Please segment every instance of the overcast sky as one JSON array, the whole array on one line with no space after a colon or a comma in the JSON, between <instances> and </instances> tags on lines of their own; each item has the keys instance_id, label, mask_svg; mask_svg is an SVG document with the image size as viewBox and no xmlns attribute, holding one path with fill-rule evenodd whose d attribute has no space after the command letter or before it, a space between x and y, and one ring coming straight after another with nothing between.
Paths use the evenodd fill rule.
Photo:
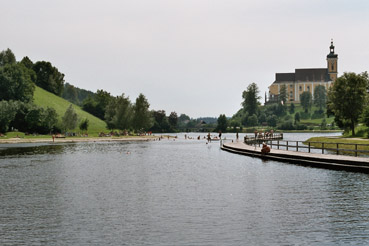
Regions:
<instances>
[{"instance_id":1,"label":"overcast sky","mask_svg":"<svg viewBox=\"0 0 369 246\"><path fill-rule=\"evenodd\" d=\"M221 113L231 116L239 110L242 99L242 92L250 83L255 82L259 87L263 100L269 85L274 81L276 72L294 72L294 68L315 68L326 67L326 56L329 52L329 46L332 37L336 47L339 75L346 71L359 72L369 70L369 1L350 0L298 0L270 1L228 0L106 0L102 1L86 0L0 0L1 7L0 24L0 50L11 48L19 61L26 55L34 62L42 60L49 61L65 75L65 81L78 87L94 91L101 88L116 96L124 93L134 102L139 93L143 93L147 98L153 110L164 109L168 114L174 110L179 114L184 113L194 118L202 116L218 117Z\"/></svg>"}]
</instances>

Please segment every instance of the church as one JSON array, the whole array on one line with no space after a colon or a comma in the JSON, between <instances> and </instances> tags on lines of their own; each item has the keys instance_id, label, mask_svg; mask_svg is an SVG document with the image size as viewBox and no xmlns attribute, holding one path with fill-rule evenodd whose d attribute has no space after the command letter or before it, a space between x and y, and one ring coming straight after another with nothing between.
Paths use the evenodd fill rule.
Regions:
<instances>
[{"instance_id":1,"label":"church","mask_svg":"<svg viewBox=\"0 0 369 246\"><path fill-rule=\"evenodd\" d=\"M327 68L305 68L295 69L295 73L275 73L275 81L269 87L269 96L267 101L267 95L265 99L265 104L279 102L279 96L282 85L285 85L287 90L287 103L300 103L300 96L303 92L307 91L314 95L314 88L319 85L325 86L327 91L332 83L337 79L337 65L338 55L334 52L335 47L332 39L329 49L331 50L327 56Z\"/></svg>"}]
</instances>

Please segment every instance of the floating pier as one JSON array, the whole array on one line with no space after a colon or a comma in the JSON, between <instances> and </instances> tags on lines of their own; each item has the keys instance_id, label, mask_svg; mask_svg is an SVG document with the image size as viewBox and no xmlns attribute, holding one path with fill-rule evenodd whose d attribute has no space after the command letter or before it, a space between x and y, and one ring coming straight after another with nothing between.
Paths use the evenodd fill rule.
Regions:
<instances>
[{"instance_id":1,"label":"floating pier","mask_svg":"<svg viewBox=\"0 0 369 246\"><path fill-rule=\"evenodd\" d=\"M232 153L244 155L270 160L292 163L305 166L315 167L339 170L343 170L359 172L369 173L369 158L349 156L326 154L311 153L277 149L271 149L270 153L266 154L265 155L261 154L261 147L249 145L243 142L231 142L227 143L221 143L221 149Z\"/></svg>"}]
</instances>

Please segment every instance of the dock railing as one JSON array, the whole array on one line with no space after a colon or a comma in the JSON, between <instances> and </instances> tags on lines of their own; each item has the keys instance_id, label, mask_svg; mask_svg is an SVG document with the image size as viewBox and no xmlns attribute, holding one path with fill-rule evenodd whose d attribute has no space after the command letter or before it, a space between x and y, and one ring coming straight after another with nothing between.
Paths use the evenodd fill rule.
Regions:
<instances>
[{"instance_id":1,"label":"dock railing","mask_svg":"<svg viewBox=\"0 0 369 246\"><path fill-rule=\"evenodd\" d=\"M359 155L369 155L369 144L344 143L328 142L319 142L297 141L289 141L264 138L263 139L259 138L245 138L245 143L249 145L261 147L264 141L270 148L281 149L300 152L305 152L310 153L314 150L320 150L313 153L323 153L321 154L330 153L328 154L336 153L337 155L341 155L345 154L357 156Z\"/></svg>"}]
</instances>

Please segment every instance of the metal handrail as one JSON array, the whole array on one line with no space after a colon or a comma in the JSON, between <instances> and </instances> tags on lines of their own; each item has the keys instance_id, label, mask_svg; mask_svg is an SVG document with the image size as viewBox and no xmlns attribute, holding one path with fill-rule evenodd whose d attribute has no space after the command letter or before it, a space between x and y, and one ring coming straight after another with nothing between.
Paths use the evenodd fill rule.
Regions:
<instances>
[{"instance_id":1,"label":"metal handrail","mask_svg":"<svg viewBox=\"0 0 369 246\"><path fill-rule=\"evenodd\" d=\"M311 149L320 149L322 150L322 154L324 154L325 150L331 151L335 151L338 156L340 152L354 152L356 157L359 153L369 153L369 150L361 150L357 148L361 146L367 146L369 149L369 144L344 143L318 142L312 141L314 142L306 141L290 141L270 139L266 138L267 139L257 139L253 138L255 139L247 139L249 140L244 142L249 145L257 145L257 143L260 147L262 141L265 142L270 145L271 148L276 147L280 150L280 147L284 147L287 149L285 150L294 149L299 152L299 149L308 149L308 153L311 153ZM340 145L353 146L355 147L353 149L343 148L339 148ZM312 146L312 144L319 144L322 146L320 147ZM333 148L328 145L335 145L336 147L337 148ZM301 145L298 144L301 143Z\"/></svg>"}]
</instances>

